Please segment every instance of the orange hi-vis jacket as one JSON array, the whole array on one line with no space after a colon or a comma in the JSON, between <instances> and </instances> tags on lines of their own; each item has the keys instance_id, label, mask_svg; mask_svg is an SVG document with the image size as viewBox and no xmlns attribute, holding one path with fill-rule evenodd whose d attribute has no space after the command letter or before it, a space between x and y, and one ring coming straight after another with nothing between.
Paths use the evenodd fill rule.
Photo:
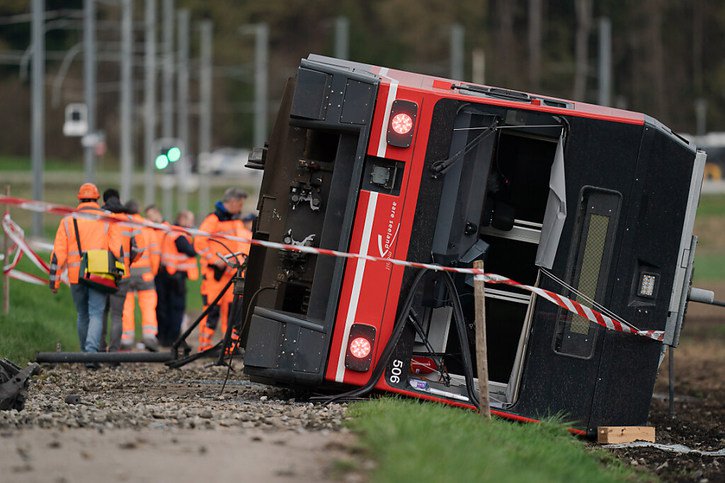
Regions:
<instances>
[{"instance_id":1,"label":"orange hi-vis jacket","mask_svg":"<svg viewBox=\"0 0 725 483\"><path fill-rule=\"evenodd\" d=\"M228 254L227 250L217 243L210 241L209 237L197 236L194 241L194 247L201 259L202 271L204 275L201 290L202 295L215 296L218 292L234 274L234 270L227 266L222 280L214 280L213 269L209 266L214 264L214 260L218 258L217 252ZM221 221L217 213L210 213L203 221L199 228L200 231L216 235L228 235L252 239L252 233L244 227L243 222L235 217ZM249 253L250 244L231 240L220 240L234 252ZM231 289L227 294L230 301L232 297Z\"/></svg>"},{"instance_id":2,"label":"orange hi-vis jacket","mask_svg":"<svg viewBox=\"0 0 725 483\"><path fill-rule=\"evenodd\" d=\"M227 220L220 220L216 213L211 213L205 218L199 228L200 231L207 232L214 235L229 235L251 239L252 233L244 227L243 223L240 219L234 218ZM205 269L217 259L217 252L227 255L227 250L220 245L209 240L209 237L197 236L194 242L194 247L201 258L202 266L202 270ZM226 240L220 240L234 252L249 253L250 244L236 241Z\"/></svg>"},{"instance_id":3,"label":"orange hi-vis jacket","mask_svg":"<svg viewBox=\"0 0 725 483\"><path fill-rule=\"evenodd\" d=\"M73 284L78 284L81 260L82 256L78 246L72 214L61 219L55 238L53 250L50 261L50 288L57 288L60 283L60 276L64 268L67 267L69 282ZM98 249L111 251L115 257L121 260L125 257L121 236L121 231L118 225L102 219L90 219L77 217L78 235L83 251ZM78 205L76 212L109 216L109 213L101 209L96 202L83 202Z\"/></svg>"},{"instance_id":4,"label":"orange hi-vis jacket","mask_svg":"<svg viewBox=\"0 0 725 483\"><path fill-rule=\"evenodd\" d=\"M157 242L157 237L154 229L149 227L137 226L124 227L123 236L128 239L129 244L135 243L135 251L139 255L132 263L130 274L136 274L150 273L153 275L157 275L160 261L159 250ZM127 215L131 221L139 223L144 223L144 219L140 214ZM124 246L126 242L124 239Z\"/></svg>"},{"instance_id":5,"label":"orange hi-vis jacket","mask_svg":"<svg viewBox=\"0 0 725 483\"><path fill-rule=\"evenodd\" d=\"M162 246L161 263L169 274L173 275L177 272L186 272L187 276L189 280L197 280L199 276L199 271L196 257L192 257L180 252L177 248L176 241L180 236L184 236L191 243L191 237L183 233L176 231L172 231L164 235Z\"/></svg>"}]
</instances>

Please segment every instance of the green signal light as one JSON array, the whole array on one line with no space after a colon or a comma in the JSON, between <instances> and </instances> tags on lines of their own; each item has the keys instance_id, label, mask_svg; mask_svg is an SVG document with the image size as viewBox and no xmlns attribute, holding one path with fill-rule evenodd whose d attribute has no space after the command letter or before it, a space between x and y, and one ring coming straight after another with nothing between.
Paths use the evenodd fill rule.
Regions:
<instances>
[{"instance_id":1,"label":"green signal light","mask_svg":"<svg viewBox=\"0 0 725 483\"><path fill-rule=\"evenodd\" d=\"M172 163L177 161L182 158L181 157L182 153L180 148L178 147L172 147L167 151L166 156L168 157L168 161L172 162Z\"/></svg>"},{"instance_id":2,"label":"green signal light","mask_svg":"<svg viewBox=\"0 0 725 483\"><path fill-rule=\"evenodd\" d=\"M155 165L158 170L162 170L166 168L169 164L169 159L167 155L161 154L155 158Z\"/></svg>"}]
</instances>

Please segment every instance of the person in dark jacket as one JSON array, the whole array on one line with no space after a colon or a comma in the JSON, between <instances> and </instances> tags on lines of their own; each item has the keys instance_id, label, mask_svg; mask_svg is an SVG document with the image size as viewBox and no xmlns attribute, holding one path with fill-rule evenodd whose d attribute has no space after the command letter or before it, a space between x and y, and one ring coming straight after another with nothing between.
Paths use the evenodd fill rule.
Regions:
<instances>
[{"instance_id":1,"label":"person in dark jacket","mask_svg":"<svg viewBox=\"0 0 725 483\"><path fill-rule=\"evenodd\" d=\"M186 308L186 279L197 280L199 276L197 261L192 239L188 234L173 230L164 234L161 246L161 263L156 280L156 288L158 296L157 312L158 330L158 342L164 346L171 346L179 336ZM190 228L194 226L194 214L189 211L182 211L177 216L174 224L179 227Z\"/></svg>"},{"instance_id":2,"label":"person in dark jacket","mask_svg":"<svg viewBox=\"0 0 725 483\"><path fill-rule=\"evenodd\" d=\"M118 292L109 295L103 314L103 328L101 344L101 351L115 352L119 350L121 345L123 304L125 300L125 291L120 288ZM111 213L118 214L125 213L125 206L121 203L119 191L110 187L104 191L102 196L104 203L101 208ZM108 319L110 313L111 319L110 340L106 344Z\"/></svg>"}]
</instances>

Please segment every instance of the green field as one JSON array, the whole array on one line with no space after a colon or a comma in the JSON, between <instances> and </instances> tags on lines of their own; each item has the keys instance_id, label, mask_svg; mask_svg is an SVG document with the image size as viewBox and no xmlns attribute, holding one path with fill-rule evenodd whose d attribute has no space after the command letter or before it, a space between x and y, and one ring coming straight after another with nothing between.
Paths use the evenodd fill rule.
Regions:
<instances>
[{"instance_id":1,"label":"green field","mask_svg":"<svg viewBox=\"0 0 725 483\"><path fill-rule=\"evenodd\" d=\"M540 424L518 424L497 419L483 420L478 413L442 405L394 398L384 398L376 400L352 404L348 411L350 429L359 434L365 454L378 462L370 481L395 483L428 481L435 482L549 482L584 481L588 483L653 480L647 473L636 473L605 451L589 448L580 440L569 434L564 425L556 422L547 422Z\"/></svg>"},{"instance_id":2,"label":"green field","mask_svg":"<svg viewBox=\"0 0 725 483\"><path fill-rule=\"evenodd\" d=\"M35 358L35 351L55 351L59 343L62 350L69 351L79 351L79 344L76 329L76 312L71 298L70 289L66 286L62 286L57 295L53 295L47 286L38 286L14 280L10 280L10 311L7 315L0 313L0 358L8 358L22 365ZM19 268L23 271L41 275L35 267L23 260Z\"/></svg>"}]
</instances>

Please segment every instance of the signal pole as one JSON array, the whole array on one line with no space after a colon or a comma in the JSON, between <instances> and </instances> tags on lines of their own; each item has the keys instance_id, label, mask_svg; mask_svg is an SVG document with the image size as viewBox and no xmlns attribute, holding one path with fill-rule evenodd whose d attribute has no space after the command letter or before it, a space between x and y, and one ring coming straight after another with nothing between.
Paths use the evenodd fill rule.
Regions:
<instances>
[{"instance_id":1,"label":"signal pole","mask_svg":"<svg viewBox=\"0 0 725 483\"><path fill-rule=\"evenodd\" d=\"M84 21L83 42L84 64L84 95L87 108L87 133L92 136L96 130L96 56L95 33L96 24L95 19L96 12L95 5L95 0L84 0ZM95 146L89 142L84 148L84 181L89 182L93 182L95 178Z\"/></svg>"},{"instance_id":2,"label":"signal pole","mask_svg":"<svg viewBox=\"0 0 725 483\"><path fill-rule=\"evenodd\" d=\"M163 76L162 81L163 85L162 92L163 97L162 102L162 122L161 133L162 137L172 137L174 128L173 126L174 96L173 84L174 68L174 22L168 20L174 18L174 0L163 0L163 8L162 17L165 21L162 22L163 28L163 47L164 51L163 60Z\"/></svg>"},{"instance_id":3,"label":"signal pole","mask_svg":"<svg viewBox=\"0 0 725 483\"><path fill-rule=\"evenodd\" d=\"M156 0L146 0L145 21L145 78L144 119L145 123L144 140L144 204L147 206L155 202L155 177L153 143L155 134L156 120L156 6Z\"/></svg>"},{"instance_id":4,"label":"signal pole","mask_svg":"<svg viewBox=\"0 0 725 483\"><path fill-rule=\"evenodd\" d=\"M44 184L43 176L44 166L44 134L45 124L44 120L45 98L44 86L45 74L45 39L44 32L45 0L32 0L32 47L33 51L32 64L32 139L31 146L33 174L33 183L32 187L33 199L38 200L43 200ZM42 214L34 212L32 220L32 235L39 238L42 234Z\"/></svg>"},{"instance_id":5,"label":"signal pole","mask_svg":"<svg viewBox=\"0 0 725 483\"><path fill-rule=\"evenodd\" d=\"M120 193L122 200L128 201L131 197L133 184L133 149L131 119L133 102L132 81L132 0L121 0L122 11L121 32L121 66L120 125L121 186Z\"/></svg>"},{"instance_id":6,"label":"signal pole","mask_svg":"<svg viewBox=\"0 0 725 483\"><path fill-rule=\"evenodd\" d=\"M173 117L174 111L174 49L174 23L175 11L174 0L163 0L162 13L163 23L162 21L163 49L162 96L162 112L161 137L170 138L174 133ZM163 193L163 213L166 218L171 218L173 209L173 192L174 178L164 174L161 178Z\"/></svg>"}]
</instances>

